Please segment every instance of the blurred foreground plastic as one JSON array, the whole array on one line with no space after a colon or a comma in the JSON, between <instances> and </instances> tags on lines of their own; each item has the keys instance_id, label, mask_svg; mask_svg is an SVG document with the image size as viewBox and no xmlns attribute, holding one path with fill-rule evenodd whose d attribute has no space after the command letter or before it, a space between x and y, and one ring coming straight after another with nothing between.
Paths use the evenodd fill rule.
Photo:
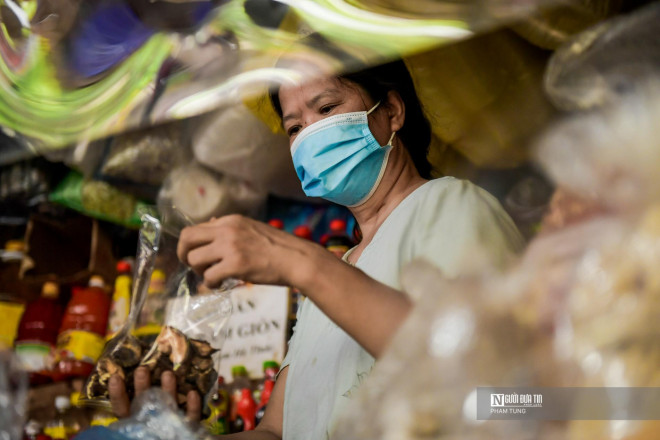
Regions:
<instances>
[{"instance_id":1,"label":"blurred foreground plastic","mask_svg":"<svg viewBox=\"0 0 660 440\"><path fill-rule=\"evenodd\" d=\"M20 440L22 436L27 407L28 375L21 370L17 361L11 351L4 350L0 350L0 439L5 440Z\"/></svg>"}]
</instances>

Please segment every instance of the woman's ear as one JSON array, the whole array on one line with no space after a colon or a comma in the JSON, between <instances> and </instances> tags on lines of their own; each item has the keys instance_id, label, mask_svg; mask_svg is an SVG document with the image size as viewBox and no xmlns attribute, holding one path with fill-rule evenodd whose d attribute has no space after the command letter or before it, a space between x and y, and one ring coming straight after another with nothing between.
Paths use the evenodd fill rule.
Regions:
<instances>
[{"instance_id":1,"label":"woman's ear","mask_svg":"<svg viewBox=\"0 0 660 440\"><path fill-rule=\"evenodd\" d=\"M398 92L394 90L389 90L387 97L387 106L386 106L390 123L390 129L395 132L400 130L403 126L405 121L405 105L402 98Z\"/></svg>"}]
</instances>

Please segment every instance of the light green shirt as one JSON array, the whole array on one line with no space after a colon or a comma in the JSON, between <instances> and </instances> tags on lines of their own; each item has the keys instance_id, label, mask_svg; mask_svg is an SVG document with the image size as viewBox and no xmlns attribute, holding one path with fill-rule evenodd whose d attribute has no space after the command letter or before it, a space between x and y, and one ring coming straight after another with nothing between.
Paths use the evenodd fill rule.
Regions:
<instances>
[{"instance_id":1,"label":"light green shirt","mask_svg":"<svg viewBox=\"0 0 660 440\"><path fill-rule=\"evenodd\" d=\"M414 259L424 258L436 266L449 278L470 271L472 261L488 262L501 267L523 248L524 242L512 221L494 197L482 189L466 181L446 177L427 182L404 199L385 220L355 265L371 277L396 289L401 289L400 278L402 268ZM333 322L310 300L306 300L299 311L297 324L289 345L289 351L281 367L289 366L284 403L283 438L287 440L322 440L327 438L333 422L349 400L352 394L367 377L375 359Z\"/></svg>"}]
</instances>

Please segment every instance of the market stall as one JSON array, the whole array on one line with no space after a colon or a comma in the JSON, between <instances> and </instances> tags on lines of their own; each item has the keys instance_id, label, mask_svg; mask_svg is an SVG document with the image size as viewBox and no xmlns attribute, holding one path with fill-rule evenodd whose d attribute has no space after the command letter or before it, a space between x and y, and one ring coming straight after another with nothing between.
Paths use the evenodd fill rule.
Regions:
<instances>
[{"instance_id":1,"label":"market stall","mask_svg":"<svg viewBox=\"0 0 660 440\"><path fill-rule=\"evenodd\" d=\"M362 240L362 232L350 208L308 195L273 97L274 87L314 82L328 75L353 73L399 59L405 63L429 126L431 178L454 176L478 184L501 204L527 245L518 258L495 270L481 249L470 249L468 271L458 278L419 260L402 269L399 289L412 299L411 312L371 371L347 392L344 411L334 415L330 438L381 439L475 438L652 439L659 432L660 305L658 219L658 158L657 122L660 118L660 86L657 27L660 5L657 1L405 1L133 0L76 1L4 0L0 4L0 235L3 245L0 279L0 437L9 439L132 438L201 438L252 430L264 416L303 303L312 301L296 287L228 278L211 288L176 255L183 228L236 214L315 243L341 258ZM516 402L517 414L494 413L490 398L508 391L529 391L534 401ZM130 417L118 417L110 401L111 377L121 377L133 406ZM148 384L160 388L162 373L171 372L177 390L140 392L132 384L141 367L149 370ZM201 396L201 421L186 422L191 392ZM579 390L570 395L552 394L558 388Z\"/></svg>"}]
</instances>

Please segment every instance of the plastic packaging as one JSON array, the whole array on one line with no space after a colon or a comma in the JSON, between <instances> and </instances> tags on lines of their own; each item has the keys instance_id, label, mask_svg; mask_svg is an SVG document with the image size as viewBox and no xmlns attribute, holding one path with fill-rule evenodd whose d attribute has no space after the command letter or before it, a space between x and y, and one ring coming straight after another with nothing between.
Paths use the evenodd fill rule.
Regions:
<instances>
[{"instance_id":1,"label":"plastic packaging","mask_svg":"<svg viewBox=\"0 0 660 440\"><path fill-rule=\"evenodd\" d=\"M107 383L111 375L118 374L125 379L129 396L133 395L133 371L139 366L145 366L151 371L152 385L158 385L163 371L172 370L177 380L178 404L185 407L187 393L193 389L203 396L212 391L216 382L221 349L225 336L224 329L231 312L231 302L227 290L210 291L202 286L201 279L188 268L179 262L175 253L179 230L187 221L187 216L171 206L169 210L160 212L162 221L149 214L143 214L143 226L140 231L139 242L131 306L127 323L107 345L95 369L86 382L83 392L84 401L92 405L108 406ZM162 317L161 330L154 342L147 345L133 335L147 297L147 293L157 257L164 273L169 275L165 284L167 300L165 311ZM224 284L230 287L234 284Z\"/></svg>"},{"instance_id":2,"label":"plastic packaging","mask_svg":"<svg viewBox=\"0 0 660 440\"><path fill-rule=\"evenodd\" d=\"M31 380L32 384L48 381L48 374L55 368L55 347L64 309L58 301L59 287L55 282L48 282L43 284L41 297L27 305L19 326L15 348L16 357L25 370L31 373Z\"/></svg>"},{"instance_id":3,"label":"plastic packaging","mask_svg":"<svg viewBox=\"0 0 660 440\"><path fill-rule=\"evenodd\" d=\"M265 202L267 192L255 186L245 179L217 173L195 162L191 162L173 170L165 181L158 195L158 206L176 206L184 212L195 223L209 220L213 216L218 217L229 214L236 213L250 215L255 215Z\"/></svg>"},{"instance_id":4,"label":"plastic packaging","mask_svg":"<svg viewBox=\"0 0 660 440\"><path fill-rule=\"evenodd\" d=\"M211 435L201 426L196 426L189 424L178 410L176 404L171 395L158 388L151 388L134 399L131 406L131 417L120 420L106 427L96 426L79 434L76 440L96 440L100 439L121 440L212 440Z\"/></svg>"},{"instance_id":5,"label":"plastic packaging","mask_svg":"<svg viewBox=\"0 0 660 440\"><path fill-rule=\"evenodd\" d=\"M23 371L13 355L9 350L0 350L0 438L10 440L21 440L27 408L28 379L27 374Z\"/></svg>"},{"instance_id":6,"label":"plastic packaging","mask_svg":"<svg viewBox=\"0 0 660 440\"><path fill-rule=\"evenodd\" d=\"M650 77L657 76L660 69L660 49L657 44L657 23L660 18L660 4L652 3L631 13L597 24L568 41L553 54L546 71L544 84L546 92L554 104L565 110L583 110L613 103L631 94L643 94L643 84Z\"/></svg>"},{"instance_id":7,"label":"plastic packaging","mask_svg":"<svg viewBox=\"0 0 660 440\"><path fill-rule=\"evenodd\" d=\"M284 197L304 197L300 184L292 165L287 137L280 133L273 133L269 127L260 121L246 106L239 104L227 106L202 117L193 137L193 149L196 159L206 166L225 175L249 182L251 186Z\"/></svg>"},{"instance_id":8,"label":"plastic packaging","mask_svg":"<svg viewBox=\"0 0 660 440\"><path fill-rule=\"evenodd\" d=\"M111 302L110 295L106 292L103 278L96 276L91 276L88 287L81 289L73 289L71 298L64 313L57 339L57 372L63 376L87 377L91 372L104 349L108 318Z\"/></svg>"},{"instance_id":9,"label":"plastic packaging","mask_svg":"<svg viewBox=\"0 0 660 440\"><path fill-rule=\"evenodd\" d=\"M72 170L59 184L49 196L49 200L63 205L92 217L129 226L135 227L140 225L138 210L144 207L144 203L137 200L133 196L119 190L106 182L84 179L82 175Z\"/></svg>"}]
</instances>

